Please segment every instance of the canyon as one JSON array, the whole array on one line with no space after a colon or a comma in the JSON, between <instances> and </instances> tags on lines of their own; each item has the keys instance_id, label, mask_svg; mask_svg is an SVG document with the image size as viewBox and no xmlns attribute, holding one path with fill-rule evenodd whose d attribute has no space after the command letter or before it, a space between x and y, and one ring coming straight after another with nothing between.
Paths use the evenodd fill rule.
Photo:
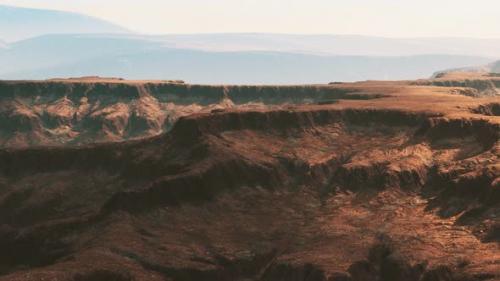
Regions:
<instances>
[{"instance_id":1,"label":"canyon","mask_svg":"<svg viewBox=\"0 0 500 281\"><path fill-rule=\"evenodd\" d=\"M434 78L412 81L373 81L287 86L214 86L186 84L182 81L140 81L93 77L31 81L0 81L0 250L0 280L33 280L104 281L157 280L186 281L197 280L330 281L439 281L500 280L500 76L488 73L444 73Z\"/></svg>"}]
</instances>

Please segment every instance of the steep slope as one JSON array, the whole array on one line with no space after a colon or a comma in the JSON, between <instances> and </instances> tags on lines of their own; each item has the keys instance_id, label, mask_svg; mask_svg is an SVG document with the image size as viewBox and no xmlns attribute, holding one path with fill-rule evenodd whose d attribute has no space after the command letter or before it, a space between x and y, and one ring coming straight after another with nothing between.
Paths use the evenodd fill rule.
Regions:
<instances>
[{"instance_id":1,"label":"steep slope","mask_svg":"<svg viewBox=\"0 0 500 281\"><path fill-rule=\"evenodd\" d=\"M0 37L8 41L16 41L46 34L63 33L124 33L128 32L126 29L102 20L95 18L75 13L59 11L38 9L26 8L0 5Z\"/></svg>"},{"instance_id":2,"label":"steep slope","mask_svg":"<svg viewBox=\"0 0 500 281\"><path fill-rule=\"evenodd\" d=\"M131 85L144 89L158 100L167 99L179 104L209 105L222 99L240 105L260 99L267 106L218 109L182 116L169 132L152 137L128 142L70 147L8 148L0 152L0 280L263 280L356 281L499 280L500 172L500 122L497 110L500 99L496 97L478 98L455 94L460 88L411 85L407 82L370 82L310 87L221 87L178 85L151 82L105 80L98 83L91 81L64 81L15 83L17 97L27 99L35 92L43 99L65 92L68 87L103 87L100 99L135 95ZM67 94L67 99L81 95L79 89Z\"/></svg>"}]
</instances>

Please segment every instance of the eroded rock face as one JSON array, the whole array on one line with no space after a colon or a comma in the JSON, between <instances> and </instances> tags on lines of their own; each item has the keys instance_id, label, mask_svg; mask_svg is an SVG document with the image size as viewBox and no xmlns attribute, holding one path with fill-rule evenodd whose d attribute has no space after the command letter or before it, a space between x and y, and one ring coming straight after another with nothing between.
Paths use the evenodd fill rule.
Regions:
<instances>
[{"instance_id":1,"label":"eroded rock face","mask_svg":"<svg viewBox=\"0 0 500 281\"><path fill-rule=\"evenodd\" d=\"M335 100L339 98L373 98L368 95L348 95L353 91L334 87L298 86L281 87L263 86L198 86L164 82L160 83L130 83L120 80L103 82L88 80L70 80L56 82L52 81L36 82L0 82L0 116L3 126L0 130L0 147L18 147L66 145L70 146L102 142L114 142L147 137L158 135L169 130L180 117L196 113L218 111L234 108L245 109L264 109L285 104L312 103Z\"/></svg>"},{"instance_id":2,"label":"eroded rock face","mask_svg":"<svg viewBox=\"0 0 500 281\"><path fill-rule=\"evenodd\" d=\"M492 103L490 104L482 105L477 108L473 109L473 112L476 113L491 116L500 116L500 103Z\"/></svg>"},{"instance_id":3,"label":"eroded rock face","mask_svg":"<svg viewBox=\"0 0 500 281\"><path fill-rule=\"evenodd\" d=\"M167 103L150 89L166 85L136 86L137 97L129 101L103 99L59 97L48 107L17 106L25 132L51 124L57 128L83 122L88 134L107 143L78 146L58 146L0 150L0 280L227 280L394 281L495 280L500 278L498 231L500 220L499 121L489 107L499 102L494 98L475 98L453 95L454 88L416 86L397 82L369 82L337 86L344 92L366 95L369 99L342 99L334 103L313 104L309 102L255 108L247 104L259 97L270 103L280 88L270 88L248 99L249 87L222 88L221 97L213 98L214 93L194 95L188 84L184 94L197 101L196 105L182 104L187 101L170 95ZM182 117L164 134L169 105L200 108ZM306 90L292 87L288 99L303 95ZM115 143L128 134L136 140ZM317 88L319 96L330 95ZM211 99L222 101L214 106Z\"/></svg>"},{"instance_id":4,"label":"eroded rock face","mask_svg":"<svg viewBox=\"0 0 500 281\"><path fill-rule=\"evenodd\" d=\"M420 80L413 83L417 85L433 85L443 87L461 87L453 91L453 93L463 95L474 97L494 97L500 95L499 87L500 89L500 76L493 71L492 73L486 73L469 70L472 72L467 72L467 70L461 71L447 71L435 74L432 80Z\"/></svg>"}]
</instances>

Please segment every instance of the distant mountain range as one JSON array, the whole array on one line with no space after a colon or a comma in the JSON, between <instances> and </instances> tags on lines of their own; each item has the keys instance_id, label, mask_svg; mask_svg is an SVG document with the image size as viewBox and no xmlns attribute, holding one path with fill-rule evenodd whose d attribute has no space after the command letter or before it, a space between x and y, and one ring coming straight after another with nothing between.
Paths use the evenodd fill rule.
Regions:
<instances>
[{"instance_id":1,"label":"distant mountain range","mask_svg":"<svg viewBox=\"0 0 500 281\"><path fill-rule=\"evenodd\" d=\"M195 49L210 51L272 51L324 55L384 56L405 56L435 54L460 55L490 57L500 58L500 39L449 38L389 38L352 35L306 35L249 33L251 34L206 34L157 36L153 39L165 42L169 47Z\"/></svg>"},{"instance_id":2,"label":"distant mountain range","mask_svg":"<svg viewBox=\"0 0 500 281\"><path fill-rule=\"evenodd\" d=\"M131 33L126 29L102 20L74 13L0 6L0 39L6 39L7 43L0 41L0 79L38 79L95 75L121 77L131 79L182 79L192 83L231 83L260 84L323 83L334 81L415 79L428 77L433 73L441 70L486 65L500 57L500 39L435 38L401 39L360 36L334 35L240 34L221 34L163 35L153 36Z\"/></svg>"},{"instance_id":3,"label":"distant mountain range","mask_svg":"<svg viewBox=\"0 0 500 281\"><path fill-rule=\"evenodd\" d=\"M7 73L19 73L31 71L79 62L81 63L90 59L129 54L160 48L162 43L145 40L129 39L125 37L116 37L109 35L46 35L9 44L7 49L0 50L0 77Z\"/></svg>"},{"instance_id":4,"label":"distant mountain range","mask_svg":"<svg viewBox=\"0 0 500 281\"><path fill-rule=\"evenodd\" d=\"M50 35L13 43L0 53L0 77L4 79L41 79L57 77L73 77L94 75L120 77L131 79L181 79L194 83L280 84L303 83L325 83L336 80L341 81L351 81L371 79L385 80L390 79L411 79L429 76L437 70L467 66L482 65L490 62L490 58L448 55L427 55L395 57L345 56L321 55L264 51L212 52L199 50L170 48L161 42L143 39L97 35Z\"/></svg>"},{"instance_id":5,"label":"distant mountain range","mask_svg":"<svg viewBox=\"0 0 500 281\"><path fill-rule=\"evenodd\" d=\"M48 10L24 8L0 5L0 38L10 42L29 38L46 34L75 33L125 33L129 31L124 28L119 26L96 18L76 13Z\"/></svg>"}]
</instances>

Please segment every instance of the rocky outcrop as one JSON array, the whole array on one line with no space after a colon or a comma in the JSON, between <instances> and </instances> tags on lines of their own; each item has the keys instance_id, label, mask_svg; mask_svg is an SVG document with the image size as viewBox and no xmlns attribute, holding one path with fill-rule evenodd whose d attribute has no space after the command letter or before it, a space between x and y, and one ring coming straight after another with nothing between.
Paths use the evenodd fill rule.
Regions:
<instances>
[{"instance_id":1,"label":"rocky outcrop","mask_svg":"<svg viewBox=\"0 0 500 281\"><path fill-rule=\"evenodd\" d=\"M495 80L480 79L482 80L467 80L461 81L451 80L445 81L447 80L437 80L432 82L431 84L436 86L445 87L455 87L470 88L476 90L469 95L478 97L483 96L496 96L498 93L497 87L498 88L500 83Z\"/></svg>"},{"instance_id":2,"label":"rocky outcrop","mask_svg":"<svg viewBox=\"0 0 500 281\"><path fill-rule=\"evenodd\" d=\"M491 104L482 105L472 110L472 112L479 114L490 116L500 116L500 103L489 103Z\"/></svg>"},{"instance_id":3,"label":"rocky outcrop","mask_svg":"<svg viewBox=\"0 0 500 281\"><path fill-rule=\"evenodd\" d=\"M441 87L447 87L456 88L452 90L453 93L473 97L491 97L498 96L499 92L498 88L500 88L500 79L493 73L486 72L492 67L484 67L486 68L474 69L451 70L449 71L439 72L430 79L428 80L419 80L411 83L415 85L431 85Z\"/></svg>"}]
</instances>

